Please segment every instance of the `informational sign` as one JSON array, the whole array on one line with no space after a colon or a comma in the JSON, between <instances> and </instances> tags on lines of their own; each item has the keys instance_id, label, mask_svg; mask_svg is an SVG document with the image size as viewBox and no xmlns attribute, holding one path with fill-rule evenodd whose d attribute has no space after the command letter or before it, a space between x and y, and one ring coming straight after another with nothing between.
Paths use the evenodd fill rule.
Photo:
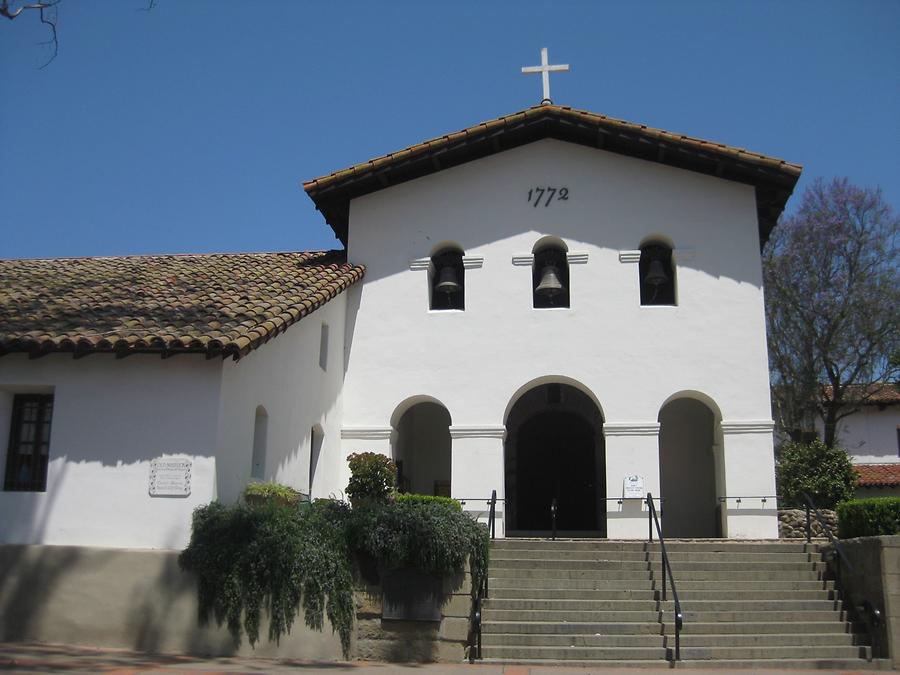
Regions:
<instances>
[{"instance_id":1,"label":"informational sign","mask_svg":"<svg viewBox=\"0 0 900 675\"><path fill-rule=\"evenodd\" d=\"M644 480L642 476L636 475L627 475L623 481L623 498L643 498L647 495L644 490Z\"/></svg>"},{"instance_id":2,"label":"informational sign","mask_svg":"<svg viewBox=\"0 0 900 675\"><path fill-rule=\"evenodd\" d=\"M183 497L191 494L191 485L192 460L188 458L171 457L173 458L160 458L151 460L149 484L149 496L178 496Z\"/></svg>"}]
</instances>

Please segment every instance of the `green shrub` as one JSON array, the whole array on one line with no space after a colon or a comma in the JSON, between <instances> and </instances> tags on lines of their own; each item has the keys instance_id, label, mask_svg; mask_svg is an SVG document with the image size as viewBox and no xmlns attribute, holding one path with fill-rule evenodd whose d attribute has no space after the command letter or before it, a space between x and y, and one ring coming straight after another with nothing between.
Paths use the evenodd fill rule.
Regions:
<instances>
[{"instance_id":1,"label":"green shrub","mask_svg":"<svg viewBox=\"0 0 900 675\"><path fill-rule=\"evenodd\" d=\"M865 536L894 535L900 533L900 497L878 497L852 500L837 505L838 523L839 538L848 538Z\"/></svg>"},{"instance_id":2,"label":"green shrub","mask_svg":"<svg viewBox=\"0 0 900 675\"><path fill-rule=\"evenodd\" d=\"M838 447L829 447L816 438L810 443L791 442L784 444L781 448L776 469L779 493L782 498L782 506L804 507L805 503L801 493L805 491L811 496L819 508L833 509L837 503L851 499L859 478L846 452Z\"/></svg>"},{"instance_id":3,"label":"green shrub","mask_svg":"<svg viewBox=\"0 0 900 675\"><path fill-rule=\"evenodd\" d=\"M352 572L343 525L347 517L347 508L339 503L317 503L303 513L270 503L255 507L239 504L228 506L215 502L195 509L190 543L178 559L182 567L198 577L200 622L206 624L212 616L220 626L223 622L237 641L244 630L252 646L258 641L261 609L266 608L270 618L269 639L277 642L283 634L289 632L302 604L306 626L322 631L324 614L340 637L344 655L348 656L355 609L352 593Z\"/></svg>"},{"instance_id":4,"label":"green shrub","mask_svg":"<svg viewBox=\"0 0 900 675\"><path fill-rule=\"evenodd\" d=\"M270 500L284 505L295 505L300 501L301 493L291 487L281 484L273 482L251 482L246 487L244 491L244 498L246 502L253 504L260 504Z\"/></svg>"},{"instance_id":5,"label":"green shrub","mask_svg":"<svg viewBox=\"0 0 900 675\"><path fill-rule=\"evenodd\" d=\"M352 547L373 557L383 570L410 568L436 575L449 575L462 570L468 556L473 580L473 587L477 588L486 572L488 559L489 538L487 528L463 513L459 505L431 499L427 501L402 501L386 504L375 504L354 508L352 512L350 538Z\"/></svg>"},{"instance_id":6,"label":"green shrub","mask_svg":"<svg viewBox=\"0 0 900 675\"><path fill-rule=\"evenodd\" d=\"M395 501L399 503L414 503L418 504L437 503L446 504L458 510L462 510L460 503L456 500L449 497L407 493L400 493L395 496Z\"/></svg>"},{"instance_id":7,"label":"green shrub","mask_svg":"<svg viewBox=\"0 0 900 675\"><path fill-rule=\"evenodd\" d=\"M351 475L347 490L347 494L353 503L372 502L385 502L395 490L397 473L396 466L392 460L384 455L372 452L352 453L348 458Z\"/></svg>"}]
</instances>

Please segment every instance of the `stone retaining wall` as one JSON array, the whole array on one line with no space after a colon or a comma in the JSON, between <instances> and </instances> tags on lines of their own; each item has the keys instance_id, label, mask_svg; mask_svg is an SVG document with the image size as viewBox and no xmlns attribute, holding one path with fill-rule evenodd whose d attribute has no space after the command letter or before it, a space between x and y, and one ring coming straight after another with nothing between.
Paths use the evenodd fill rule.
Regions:
<instances>
[{"instance_id":1,"label":"stone retaining wall","mask_svg":"<svg viewBox=\"0 0 900 675\"><path fill-rule=\"evenodd\" d=\"M779 537L783 539L806 539L806 509L779 509L778 513L779 525ZM837 516L835 510L819 509L825 521L835 536L837 535ZM826 535L814 513L811 513L811 524L812 536L816 538L824 538Z\"/></svg>"},{"instance_id":2,"label":"stone retaining wall","mask_svg":"<svg viewBox=\"0 0 900 675\"><path fill-rule=\"evenodd\" d=\"M354 656L359 659L389 662L447 662L460 663L465 659L471 606L471 576L467 573L443 579L440 621L408 621L382 618L383 589L379 584L360 584L355 592L357 625Z\"/></svg>"},{"instance_id":3,"label":"stone retaining wall","mask_svg":"<svg viewBox=\"0 0 900 675\"><path fill-rule=\"evenodd\" d=\"M198 625L197 580L177 566L178 551L113 549L88 547L36 545L0 545L0 642L31 642L65 644L87 647L122 648L141 652L186 654L196 656L254 656L333 661L343 660L339 637L333 632L326 616L323 632L306 628L302 614L295 620L291 633L282 637L279 645L268 640L268 624L264 616L260 628L260 640L255 650L244 640L236 644L224 627Z\"/></svg>"}]
</instances>

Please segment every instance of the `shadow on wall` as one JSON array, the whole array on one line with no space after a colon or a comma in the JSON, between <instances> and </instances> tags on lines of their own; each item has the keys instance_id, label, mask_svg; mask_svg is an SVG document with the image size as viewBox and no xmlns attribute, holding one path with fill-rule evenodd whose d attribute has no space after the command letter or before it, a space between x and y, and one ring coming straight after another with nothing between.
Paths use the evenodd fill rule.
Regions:
<instances>
[{"instance_id":1,"label":"shadow on wall","mask_svg":"<svg viewBox=\"0 0 900 675\"><path fill-rule=\"evenodd\" d=\"M299 616L291 634L282 638L280 645L268 642L266 621L260 628L261 640L254 651L245 641L235 640L226 629L213 625L201 626L198 620L196 579L178 567L177 553L168 551L143 551L56 546L30 546L0 545L0 641L48 642L95 647L122 648L151 653L180 653L196 655L228 656L237 654L340 661L342 657L339 639L333 635L326 621L325 632L310 631Z\"/></svg>"}]
</instances>

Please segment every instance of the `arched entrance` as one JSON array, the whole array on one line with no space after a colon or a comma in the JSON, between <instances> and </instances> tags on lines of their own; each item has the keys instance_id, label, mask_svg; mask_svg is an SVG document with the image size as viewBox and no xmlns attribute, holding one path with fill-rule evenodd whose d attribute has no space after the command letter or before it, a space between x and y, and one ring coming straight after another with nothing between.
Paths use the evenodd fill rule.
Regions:
<instances>
[{"instance_id":1,"label":"arched entrance","mask_svg":"<svg viewBox=\"0 0 900 675\"><path fill-rule=\"evenodd\" d=\"M508 536L543 536L551 532L551 504L555 498L557 505L556 527L560 536L605 536L605 459L601 412L592 399L574 386L551 381L531 388L517 400L507 416L505 454L506 530Z\"/></svg>"},{"instance_id":2,"label":"arched entrance","mask_svg":"<svg viewBox=\"0 0 900 675\"><path fill-rule=\"evenodd\" d=\"M393 457L398 467L398 489L403 492L431 495L450 496L451 462L450 414L444 406L434 400L423 400L408 407L394 424L395 433L393 449Z\"/></svg>"},{"instance_id":3,"label":"arched entrance","mask_svg":"<svg viewBox=\"0 0 900 675\"><path fill-rule=\"evenodd\" d=\"M660 425L659 438L660 484L662 499L662 528L665 537L696 538L719 537L722 533L718 519L716 438L717 416L705 403L692 398L674 398L661 407L659 418Z\"/></svg>"}]
</instances>

